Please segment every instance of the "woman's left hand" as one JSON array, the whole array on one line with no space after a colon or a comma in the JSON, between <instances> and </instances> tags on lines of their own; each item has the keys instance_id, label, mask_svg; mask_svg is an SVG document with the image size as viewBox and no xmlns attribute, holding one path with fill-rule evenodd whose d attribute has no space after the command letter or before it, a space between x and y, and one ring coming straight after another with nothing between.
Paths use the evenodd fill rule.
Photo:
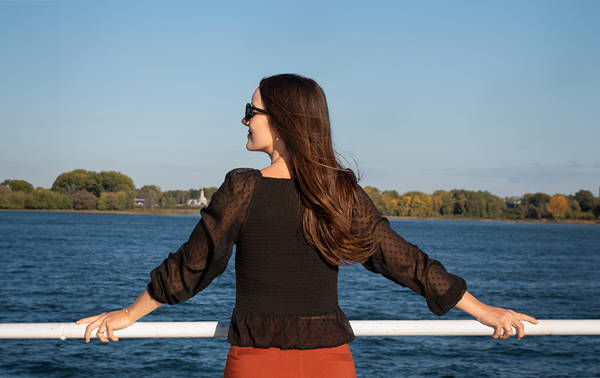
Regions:
<instances>
[{"instance_id":1,"label":"woman's left hand","mask_svg":"<svg viewBox=\"0 0 600 378\"><path fill-rule=\"evenodd\" d=\"M491 337L495 339L507 339L514 334L513 331L513 326L517 331L516 335L519 340L525 335L523 323L520 321L526 321L535 324L539 323L536 319L528 315L516 312L512 310L486 305L487 307L477 319L480 323L494 328L494 332Z\"/></svg>"},{"instance_id":2,"label":"woman's left hand","mask_svg":"<svg viewBox=\"0 0 600 378\"><path fill-rule=\"evenodd\" d=\"M466 291L461 300L456 305L456 307L472 315L481 323L487 326L494 328L494 332L491 337L495 339L507 339L514 334L513 327L517 330L516 336L519 340L525 335L523 321L529 322L533 324L539 324L536 319L528 315L516 312L512 310L488 305L476 299L473 295Z\"/></svg>"}]
</instances>

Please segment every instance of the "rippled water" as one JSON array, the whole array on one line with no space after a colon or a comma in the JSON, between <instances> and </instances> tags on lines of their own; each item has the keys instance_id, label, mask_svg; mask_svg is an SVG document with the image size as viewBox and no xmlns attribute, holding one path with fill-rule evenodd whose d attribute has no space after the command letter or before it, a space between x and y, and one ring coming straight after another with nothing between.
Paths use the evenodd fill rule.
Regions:
<instances>
[{"instance_id":1,"label":"rippled water","mask_svg":"<svg viewBox=\"0 0 600 378\"><path fill-rule=\"evenodd\" d=\"M0 212L0 252L2 267L0 278L0 322L64 322L129 305L146 286L149 271L186 240L200 217L189 216L11 212ZM600 227L586 225L427 220L395 221L390 222L398 233L443 263L448 270L465 278L472 293L485 302L512 308L541 318L564 319L600 319ZM600 376L600 336L544 336L502 341L484 337L366 337L356 339L351 345L359 376L473 376ZM85 343L80 340L0 340L0 376L104 376L137 377L142 375L180 377L222 375L228 346L224 338L214 339L123 339L117 343ZM340 269L340 304L350 319L438 319L428 310L423 298L359 266ZM233 258L227 271L198 296L176 306L163 306L141 321L183 321L228 320L234 304L235 288ZM454 309L441 319L470 319L468 315Z\"/></svg>"}]
</instances>

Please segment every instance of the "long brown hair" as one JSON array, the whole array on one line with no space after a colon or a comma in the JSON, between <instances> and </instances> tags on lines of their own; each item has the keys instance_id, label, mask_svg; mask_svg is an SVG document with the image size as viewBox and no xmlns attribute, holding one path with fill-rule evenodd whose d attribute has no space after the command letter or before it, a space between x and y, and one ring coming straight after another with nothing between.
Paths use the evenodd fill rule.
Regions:
<instances>
[{"instance_id":1,"label":"long brown hair","mask_svg":"<svg viewBox=\"0 0 600 378\"><path fill-rule=\"evenodd\" d=\"M327 101L323 90L313 79L293 74L281 74L261 79L259 89L263 104L270 115L269 122L283 141L289 154L292 174L298 179L301 199L304 205L303 220L303 229L308 241L319 250L325 260L334 265L339 265L355 262L363 262L376 251L373 235L365 229L361 230L353 226L353 220L364 219L368 214L361 214L360 195L358 184L359 179L350 168L344 168L337 158L333 147Z\"/></svg>"}]
</instances>

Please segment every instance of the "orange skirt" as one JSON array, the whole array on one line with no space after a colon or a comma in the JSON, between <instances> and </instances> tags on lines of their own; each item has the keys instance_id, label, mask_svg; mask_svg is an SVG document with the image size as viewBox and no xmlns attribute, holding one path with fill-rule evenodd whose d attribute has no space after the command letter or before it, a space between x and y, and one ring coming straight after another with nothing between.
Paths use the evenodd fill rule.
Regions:
<instances>
[{"instance_id":1,"label":"orange skirt","mask_svg":"<svg viewBox=\"0 0 600 378\"><path fill-rule=\"evenodd\" d=\"M348 343L337 347L302 350L297 349L283 350L275 347L267 348L260 348L231 346L229 350L224 374L224 378L253 377L276 377L281 378L285 377L304 378L316 377L343 378L357 377L353 358Z\"/></svg>"}]
</instances>

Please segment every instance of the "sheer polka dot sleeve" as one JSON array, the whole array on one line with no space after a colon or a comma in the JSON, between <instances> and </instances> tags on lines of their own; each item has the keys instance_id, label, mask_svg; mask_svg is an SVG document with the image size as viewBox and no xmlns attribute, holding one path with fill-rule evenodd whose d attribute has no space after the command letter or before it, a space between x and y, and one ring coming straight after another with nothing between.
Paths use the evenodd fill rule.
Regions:
<instances>
[{"instance_id":1,"label":"sheer polka dot sleeve","mask_svg":"<svg viewBox=\"0 0 600 378\"><path fill-rule=\"evenodd\" d=\"M150 296L161 303L175 304L187 300L209 285L213 279L223 273L232 254L233 245L237 240L240 229L245 219L256 181L258 171L246 168L238 168L228 172L221 187L214 193L208 206L200 211L202 216L188 239L175 253L170 253L166 259L150 273L151 280L147 287Z\"/></svg>"},{"instance_id":2,"label":"sheer polka dot sleeve","mask_svg":"<svg viewBox=\"0 0 600 378\"><path fill-rule=\"evenodd\" d=\"M443 265L438 261L431 258L415 245L408 242L392 229L387 218L383 217L361 187L361 207L370 221L361 223L363 227L368 227L375 236L377 248L375 253L363 264L368 270L381 274L392 281L409 288L418 294L424 296L431 311L438 316L443 315L456 305L466 291L466 281L460 277L447 272Z\"/></svg>"}]
</instances>

